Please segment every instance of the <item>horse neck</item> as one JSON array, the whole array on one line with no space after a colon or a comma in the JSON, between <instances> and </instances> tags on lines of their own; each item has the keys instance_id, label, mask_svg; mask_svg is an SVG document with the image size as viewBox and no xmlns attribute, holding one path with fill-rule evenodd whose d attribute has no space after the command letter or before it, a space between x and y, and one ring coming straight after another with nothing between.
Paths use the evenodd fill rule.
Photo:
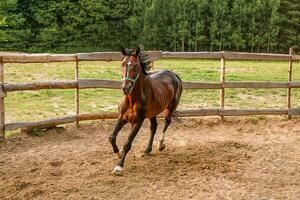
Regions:
<instances>
[{"instance_id":1,"label":"horse neck","mask_svg":"<svg viewBox=\"0 0 300 200\"><path fill-rule=\"evenodd\" d=\"M145 76L142 71L140 74L140 77L136 82L131 94L127 95L127 96L129 99L131 103L129 104L134 104L134 103L142 101L144 90L145 78L146 74Z\"/></svg>"}]
</instances>

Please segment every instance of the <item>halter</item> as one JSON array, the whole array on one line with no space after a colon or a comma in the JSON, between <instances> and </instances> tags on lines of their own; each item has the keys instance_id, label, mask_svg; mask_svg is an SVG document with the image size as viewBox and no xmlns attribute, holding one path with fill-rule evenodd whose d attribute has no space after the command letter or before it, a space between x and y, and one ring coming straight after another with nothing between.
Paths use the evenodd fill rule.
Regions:
<instances>
[{"instance_id":1,"label":"halter","mask_svg":"<svg viewBox=\"0 0 300 200\"><path fill-rule=\"evenodd\" d=\"M122 79L122 81L127 80L132 81L135 85L135 83L138 79L140 75L140 74L139 72L135 79L133 79L127 76L126 77Z\"/></svg>"},{"instance_id":2,"label":"halter","mask_svg":"<svg viewBox=\"0 0 300 200\"><path fill-rule=\"evenodd\" d=\"M127 80L131 81L133 83L133 87L132 87L133 89L137 80L138 80L140 76L140 72L139 71L135 79L130 78L129 75L128 71L129 69L130 71L130 60L128 65L127 63L128 67L128 70L127 69L126 72L126 77L123 78L122 81Z\"/></svg>"}]
</instances>

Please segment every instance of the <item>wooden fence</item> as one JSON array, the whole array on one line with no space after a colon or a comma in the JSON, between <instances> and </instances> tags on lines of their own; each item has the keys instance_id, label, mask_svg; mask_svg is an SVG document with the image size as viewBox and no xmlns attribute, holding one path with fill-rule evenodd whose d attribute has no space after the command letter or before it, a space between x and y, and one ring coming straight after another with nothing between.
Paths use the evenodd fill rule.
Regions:
<instances>
[{"instance_id":1,"label":"wooden fence","mask_svg":"<svg viewBox=\"0 0 300 200\"><path fill-rule=\"evenodd\" d=\"M110 119L118 118L118 113L107 113L81 114L79 104L80 99L79 92L80 89L100 88L120 89L121 81L92 79L79 79L79 63L82 61L121 61L122 55L116 52L100 52L98 53L59 54L35 54L13 53L0 53L0 137L5 137L5 131L9 131L21 128L31 129L34 128L44 128L61 124L76 122L77 126L81 120ZM228 52L173 52L149 51L150 61L154 62L155 60L162 59L182 58L187 59L207 59L220 60L220 82L183 82L184 89L216 89L220 90L220 107L215 109L183 110L179 111L181 117L197 116L208 116L212 115L227 116L260 115L288 115L289 117L293 115L300 115L300 109L291 109L291 88L300 88L300 82L292 82L292 65L293 61L300 60L300 56L298 55L287 54L274 54L250 53ZM35 122L27 122L5 123L5 108L4 104L5 98L8 92L32 90L40 90L42 89L75 89L75 115ZM287 82L229 82L225 81L225 60L252 60L275 61L284 61L288 62L288 77ZM61 62L69 62L74 61L74 80L70 81L51 81L24 83L4 83L4 63L38 63ZM225 88L287 88L287 109L224 109Z\"/></svg>"}]
</instances>

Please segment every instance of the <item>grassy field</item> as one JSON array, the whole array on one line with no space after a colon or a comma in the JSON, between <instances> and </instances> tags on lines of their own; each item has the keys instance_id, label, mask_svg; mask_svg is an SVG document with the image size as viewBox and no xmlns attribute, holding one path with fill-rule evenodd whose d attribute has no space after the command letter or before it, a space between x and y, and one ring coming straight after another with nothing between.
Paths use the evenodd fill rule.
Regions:
<instances>
[{"instance_id":1,"label":"grassy field","mask_svg":"<svg viewBox=\"0 0 300 200\"><path fill-rule=\"evenodd\" d=\"M74 114L74 90L42 90L38 91L32 91L8 93L6 100L6 122L27 121L33 121L55 117L60 117L65 115ZM287 81L288 62L238 61L231 61L226 63L226 81ZM67 63L35 64L5 64L5 82L26 82L52 80L72 80L74 76L74 63L69 62ZM286 108L286 89L226 89L225 94L225 104L226 108ZM219 61L197 60L161 60L155 62L155 70L164 69L168 69L176 72L185 81L210 81L215 82L219 81ZM118 102L121 96L121 90L99 89L80 90L80 105L82 113L90 112L109 111L116 111ZM80 78L95 78L121 80L120 62L80 62ZM192 109L199 108L209 108L218 107L219 103L219 90L190 90L184 91L180 106L181 109L186 108ZM300 94L298 89L292 89L292 107L300 107ZM300 80L300 63L295 63L293 69L293 80Z\"/></svg>"}]
</instances>

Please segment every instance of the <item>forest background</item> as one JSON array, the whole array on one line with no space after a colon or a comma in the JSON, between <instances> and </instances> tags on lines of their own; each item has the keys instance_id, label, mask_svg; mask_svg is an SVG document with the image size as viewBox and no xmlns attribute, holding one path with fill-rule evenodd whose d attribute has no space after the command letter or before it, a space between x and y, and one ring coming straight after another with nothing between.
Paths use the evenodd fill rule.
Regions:
<instances>
[{"instance_id":1,"label":"forest background","mask_svg":"<svg viewBox=\"0 0 300 200\"><path fill-rule=\"evenodd\" d=\"M259 52L288 53L288 48L293 47L296 52L300 52L300 0L173 0L0 0L0 51L49 52L64 52L62 53L101 51L117 51L121 46L130 47L142 44L146 50L181 51L236 51Z\"/></svg>"}]
</instances>

